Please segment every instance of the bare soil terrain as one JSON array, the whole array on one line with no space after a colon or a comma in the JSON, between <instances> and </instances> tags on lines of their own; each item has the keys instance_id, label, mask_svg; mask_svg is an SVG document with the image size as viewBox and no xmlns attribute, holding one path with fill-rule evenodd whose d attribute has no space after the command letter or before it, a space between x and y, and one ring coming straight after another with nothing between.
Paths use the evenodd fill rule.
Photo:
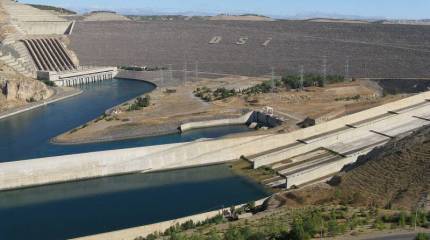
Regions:
<instances>
[{"instance_id":1,"label":"bare soil terrain","mask_svg":"<svg viewBox=\"0 0 430 240\"><path fill-rule=\"evenodd\" d=\"M323 88L315 87L306 88L305 91L293 91L281 88L274 93L269 93L248 97L240 95L217 101L207 102L195 96L193 91L198 88L206 87L212 89L223 87L229 89L243 89L267 81L270 77L263 77L226 76L215 78L202 78L198 81L183 82L174 87L164 87L158 88L149 94L150 98L150 106L134 111L128 111L134 100L117 107L111 114L101 117L78 128L74 129L55 138L53 142L67 144L114 140L150 136L178 132L178 127L183 123L197 121L238 117L252 110L260 110L267 106L274 107L276 115L286 119L285 125L269 131L292 131L297 129L297 123L307 117L311 117L321 121L327 121L341 116L359 111L401 98L402 95L381 97L380 88L365 80L329 85ZM245 134L259 134L259 131L244 133Z\"/></svg>"}]
</instances>

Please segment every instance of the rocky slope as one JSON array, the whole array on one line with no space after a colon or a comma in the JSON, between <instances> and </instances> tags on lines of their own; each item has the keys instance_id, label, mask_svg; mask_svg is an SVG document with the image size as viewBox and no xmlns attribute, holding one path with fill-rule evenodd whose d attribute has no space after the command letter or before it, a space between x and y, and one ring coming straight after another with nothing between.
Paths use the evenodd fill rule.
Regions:
<instances>
[{"instance_id":1,"label":"rocky slope","mask_svg":"<svg viewBox=\"0 0 430 240\"><path fill-rule=\"evenodd\" d=\"M0 111L8 110L14 107L25 105L26 103L38 101L43 100L48 98L53 95L53 90L48 88L45 84L37 80L32 79L24 77L14 72L5 65L0 64Z\"/></svg>"},{"instance_id":2,"label":"rocky slope","mask_svg":"<svg viewBox=\"0 0 430 240\"><path fill-rule=\"evenodd\" d=\"M408 209L416 207L419 203L425 202L430 190L430 127L424 127L412 134L403 138L394 139L383 147L376 149L365 156L361 157L356 164L337 177L336 182L338 193L345 199L352 201L384 207L388 206L404 208Z\"/></svg>"}]
</instances>

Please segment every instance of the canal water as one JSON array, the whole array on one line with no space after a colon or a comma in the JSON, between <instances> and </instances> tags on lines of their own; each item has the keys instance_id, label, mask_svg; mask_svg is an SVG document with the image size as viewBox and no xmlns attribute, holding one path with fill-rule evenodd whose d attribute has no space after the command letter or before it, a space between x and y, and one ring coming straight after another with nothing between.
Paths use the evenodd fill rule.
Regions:
<instances>
[{"instance_id":1,"label":"canal water","mask_svg":"<svg viewBox=\"0 0 430 240\"><path fill-rule=\"evenodd\" d=\"M80 95L4 119L0 120L0 162L5 162L60 155L106 150L173 143L189 141L201 138L216 138L227 134L247 131L247 126L232 126L203 129L192 131L182 134L175 134L137 139L89 144L75 145L58 145L50 143L50 139L81 125L101 115L105 110L142 94L153 90L154 86L145 82L133 80L116 80L106 81L81 86L84 92Z\"/></svg>"},{"instance_id":2,"label":"canal water","mask_svg":"<svg viewBox=\"0 0 430 240\"><path fill-rule=\"evenodd\" d=\"M233 205L264 197L268 194L259 186L233 174L226 165L213 166L154 173L128 175L37 187L12 191L0 192L0 239L64 239L122 229L171 219ZM138 139L100 143L64 146L51 144L49 140L60 134L83 124L100 115L108 108L152 90L155 86L140 81L126 80L114 80L82 86L84 92L78 96L8 118L0 120L0 162L5 162L67 154L189 141L201 138L213 138L232 133L247 131L246 126L238 126L203 129L189 132L185 134L175 134Z\"/></svg>"}]
</instances>

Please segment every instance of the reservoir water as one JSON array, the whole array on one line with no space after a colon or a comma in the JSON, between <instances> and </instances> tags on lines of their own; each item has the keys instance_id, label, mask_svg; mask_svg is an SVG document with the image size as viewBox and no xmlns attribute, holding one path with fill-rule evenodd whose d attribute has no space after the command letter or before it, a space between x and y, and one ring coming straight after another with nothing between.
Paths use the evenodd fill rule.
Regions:
<instances>
[{"instance_id":1,"label":"reservoir water","mask_svg":"<svg viewBox=\"0 0 430 240\"><path fill-rule=\"evenodd\" d=\"M161 221L207 211L264 197L268 194L259 186L233 174L226 165L213 166L154 173L138 174L51 185L19 190L0 192L0 239L64 239L122 229ZM87 122L103 113L108 108L152 90L155 86L140 81L124 80L114 80L82 86L84 92L78 96L8 118L0 120L0 162L4 162L67 154L189 141L201 138L215 138L231 133L246 131L246 126L237 126L205 129L193 131L185 134L176 134L138 139L90 144L64 146L51 144L49 140L54 137Z\"/></svg>"}]
</instances>

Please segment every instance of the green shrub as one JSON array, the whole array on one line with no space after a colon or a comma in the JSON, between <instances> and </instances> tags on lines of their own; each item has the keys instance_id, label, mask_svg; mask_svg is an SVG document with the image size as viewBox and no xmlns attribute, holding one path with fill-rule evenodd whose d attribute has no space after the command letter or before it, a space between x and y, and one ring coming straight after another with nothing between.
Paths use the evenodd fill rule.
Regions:
<instances>
[{"instance_id":1,"label":"green shrub","mask_svg":"<svg viewBox=\"0 0 430 240\"><path fill-rule=\"evenodd\" d=\"M135 102L133 104L129 105L129 109L128 107L127 111L136 111L141 109L142 108L148 107L150 104L150 96L148 95L143 96L145 97L140 97L136 98Z\"/></svg>"},{"instance_id":2,"label":"green shrub","mask_svg":"<svg viewBox=\"0 0 430 240\"><path fill-rule=\"evenodd\" d=\"M406 214L405 212L401 212L399 215L398 220L398 225L403 228L406 226Z\"/></svg>"},{"instance_id":3,"label":"green shrub","mask_svg":"<svg viewBox=\"0 0 430 240\"><path fill-rule=\"evenodd\" d=\"M55 82L48 80L42 80L42 81L45 85L53 87L56 86Z\"/></svg>"},{"instance_id":4,"label":"green shrub","mask_svg":"<svg viewBox=\"0 0 430 240\"><path fill-rule=\"evenodd\" d=\"M418 233L415 238L415 240L430 240L430 235L426 233Z\"/></svg>"}]
</instances>

